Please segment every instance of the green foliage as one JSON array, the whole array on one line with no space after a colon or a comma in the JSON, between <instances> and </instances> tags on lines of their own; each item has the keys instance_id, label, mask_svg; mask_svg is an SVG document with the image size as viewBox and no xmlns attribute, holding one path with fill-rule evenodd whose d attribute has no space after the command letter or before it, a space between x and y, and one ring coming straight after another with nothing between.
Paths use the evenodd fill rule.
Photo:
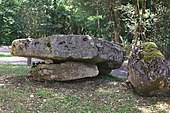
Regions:
<instances>
[{"instance_id":1,"label":"green foliage","mask_svg":"<svg viewBox=\"0 0 170 113\"><path fill-rule=\"evenodd\" d=\"M134 0L97 0L93 1L89 0L40 0L42 1L34 0L1 0L0 3L0 45L10 45L13 40L19 38L25 38L29 37L34 38L39 38L55 34L75 34L92 35L96 37L105 39L110 41L114 38L116 33L122 37L123 45L129 39L128 34L130 33L134 36L135 15ZM147 0L145 13L142 17L141 25L143 26L143 29L146 33L147 41L151 41L155 42L168 59L169 55L170 57L170 52L168 51L170 48L170 40L169 36L170 30L170 15L169 0L162 0L155 2L151 0ZM139 0L140 4L142 4L142 0ZM142 13L141 8L138 12ZM130 44L126 43L128 45Z\"/></svg>"},{"instance_id":2,"label":"green foliage","mask_svg":"<svg viewBox=\"0 0 170 113\"><path fill-rule=\"evenodd\" d=\"M17 9L17 4L15 0L4 0L0 2L0 26L1 24L0 29L0 43L3 44L10 44L11 41L17 37L13 34L15 34L15 30L13 29L14 27L14 20L15 12Z\"/></svg>"},{"instance_id":3,"label":"green foliage","mask_svg":"<svg viewBox=\"0 0 170 113\"><path fill-rule=\"evenodd\" d=\"M156 9L155 16L153 19L155 20L154 24L151 25L149 31L148 29L149 33L148 31L150 37L149 41L153 41L157 44L161 51L165 56L166 58L170 58L170 50L169 52L170 44L170 28L169 30L170 26L170 6L169 8L170 1L166 0L161 0L161 2L159 2L155 5Z\"/></svg>"}]
</instances>

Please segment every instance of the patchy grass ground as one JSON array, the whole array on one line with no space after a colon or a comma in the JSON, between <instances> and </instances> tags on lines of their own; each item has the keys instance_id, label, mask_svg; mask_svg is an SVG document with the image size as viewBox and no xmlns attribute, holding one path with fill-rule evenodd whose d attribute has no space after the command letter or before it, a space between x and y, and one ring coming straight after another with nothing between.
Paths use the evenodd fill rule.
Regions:
<instances>
[{"instance_id":1,"label":"patchy grass ground","mask_svg":"<svg viewBox=\"0 0 170 113\"><path fill-rule=\"evenodd\" d=\"M9 53L5 52L0 52L0 57L11 57L13 56Z\"/></svg>"},{"instance_id":2,"label":"patchy grass ground","mask_svg":"<svg viewBox=\"0 0 170 113\"><path fill-rule=\"evenodd\" d=\"M34 113L68 113L117 113L142 113L140 112L147 113L168 113L170 110L170 99L168 96L150 97L141 97L135 94L131 91L122 86L124 79L118 78L114 76L101 76L93 78L88 78L86 79L67 82L54 82L56 81L42 82L34 81L31 77L26 75L30 67L21 65L9 65L1 64L0 67L0 112L4 112L25 113L29 112Z\"/></svg>"}]
</instances>

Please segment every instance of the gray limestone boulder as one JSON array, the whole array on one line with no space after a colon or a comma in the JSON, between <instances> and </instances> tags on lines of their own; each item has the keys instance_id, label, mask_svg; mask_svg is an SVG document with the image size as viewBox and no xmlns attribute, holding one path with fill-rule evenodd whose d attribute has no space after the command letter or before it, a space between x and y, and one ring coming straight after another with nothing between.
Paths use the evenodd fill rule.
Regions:
<instances>
[{"instance_id":1,"label":"gray limestone boulder","mask_svg":"<svg viewBox=\"0 0 170 113\"><path fill-rule=\"evenodd\" d=\"M49 80L64 81L73 80L88 77L93 77L98 75L99 73L98 69L96 65L87 64L79 62L63 62L65 63L55 64L39 64L30 71L31 74L35 80L43 81L45 80Z\"/></svg>"},{"instance_id":2,"label":"gray limestone boulder","mask_svg":"<svg viewBox=\"0 0 170 113\"><path fill-rule=\"evenodd\" d=\"M132 49L132 53L129 59L128 66L128 79L132 86L132 87L139 95L148 96L156 95L162 93L166 93L170 94L170 76L168 73L169 69L168 68L167 62L166 62L164 57L155 44L151 42L151 43L146 42L148 43L144 43L141 47L137 47L137 46Z\"/></svg>"},{"instance_id":3,"label":"gray limestone boulder","mask_svg":"<svg viewBox=\"0 0 170 113\"><path fill-rule=\"evenodd\" d=\"M102 40L86 35L54 35L49 37L36 39L18 39L13 41L12 43L11 54L15 56L28 57L37 58L47 60L49 59L54 61L52 62L65 61L72 61L85 62L97 65L99 69L100 73L110 74L108 73L113 69L119 68L121 66L124 59L124 51L123 47L117 44ZM107 69L107 73L105 72Z\"/></svg>"}]
</instances>

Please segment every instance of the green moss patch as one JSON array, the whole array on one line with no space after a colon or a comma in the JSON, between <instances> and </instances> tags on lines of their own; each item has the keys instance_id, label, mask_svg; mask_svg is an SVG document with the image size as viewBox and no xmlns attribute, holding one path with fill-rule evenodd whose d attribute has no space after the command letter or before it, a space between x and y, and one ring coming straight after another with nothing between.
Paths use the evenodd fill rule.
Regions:
<instances>
[{"instance_id":1,"label":"green moss patch","mask_svg":"<svg viewBox=\"0 0 170 113\"><path fill-rule=\"evenodd\" d=\"M150 59L157 58L164 59L164 55L159 51L157 45L153 42L148 42L141 44L142 51L141 54L143 57L144 61L147 61L145 62L152 60Z\"/></svg>"}]
</instances>

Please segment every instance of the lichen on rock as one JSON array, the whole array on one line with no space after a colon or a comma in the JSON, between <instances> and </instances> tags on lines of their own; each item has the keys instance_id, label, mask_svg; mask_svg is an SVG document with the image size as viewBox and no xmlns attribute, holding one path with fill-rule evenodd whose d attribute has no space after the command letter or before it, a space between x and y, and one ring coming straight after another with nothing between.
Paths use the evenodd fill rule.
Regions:
<instances>
[{"instance_id":1,"label":"lichen on rock","mask_svg":"<svg viewBox=\"0 0 170 113\"><path fill-rule=\"evenodd\" d=\"M163 55L158 49L158 48L155 43L151 42L147 42L140 45L141 46L136 46L136 47L132 49L132 53L129 59L128 66L128 79L131 84L132 84L134 91L136 91L139 95L148 96L155 95L161 93L170 93L170 89L169 85L170 75L168 75L168 71L169 71L167 63Z\"/></svg>"}]
</instances>

